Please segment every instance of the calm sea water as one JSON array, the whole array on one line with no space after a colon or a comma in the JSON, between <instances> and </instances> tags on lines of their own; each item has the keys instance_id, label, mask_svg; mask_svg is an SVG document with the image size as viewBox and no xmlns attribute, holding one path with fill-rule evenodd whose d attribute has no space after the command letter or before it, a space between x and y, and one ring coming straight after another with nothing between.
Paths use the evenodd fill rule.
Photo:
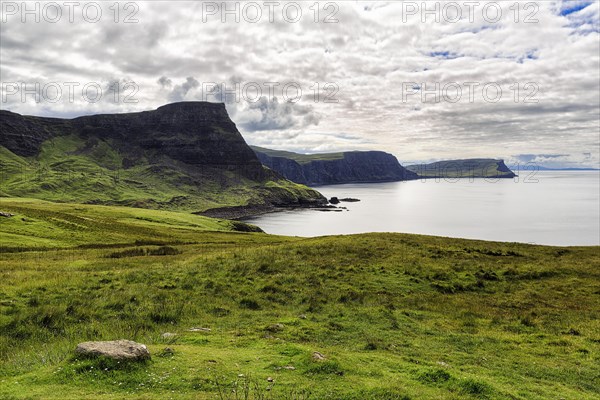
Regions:
<instances>
[{"instance_id":1,"label":"calm sea water","mask_svg":"<svg viewBox=\"0 0 600 400\"><path fill-rule=\"evenodd\" d=\"M245 221L258 225L268 233L295 236L314 236L371 232L400 232L499 241L532 243L550 245L600 245L600 173L596 171L574 172L557 172L543 171L531 176L522 175L518 180L504 179L492 182L481 179L462 179L455 182L430 180L386 183L321 186L316 188L326 196L351 197L362 199L357 203L340 203L349 211L335 212L322 212L314 210L296 210L277 212L251 218Z\"/></svg>"}]
</instances>

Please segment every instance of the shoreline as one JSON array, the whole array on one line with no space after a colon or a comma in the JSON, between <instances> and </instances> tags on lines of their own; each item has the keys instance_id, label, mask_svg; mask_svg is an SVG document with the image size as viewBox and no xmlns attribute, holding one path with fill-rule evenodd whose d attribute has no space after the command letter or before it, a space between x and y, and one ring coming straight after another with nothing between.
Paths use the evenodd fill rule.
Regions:
<instances>
[{"instance_id":1,"label":"shoreline","mask_svg":"<svg viewBox=\"0 0 600 400\"><path fill-rule=\"evenodd\" d=\"M234 221L243 221L243 219L276 212L288 210L307 209L329 211L344 210L340 207L333 206L329 204L317 204L308 203L304 204L274 205L253 205L224 207L220 207L198 212L194 212L191 214L212 218L233 220Z\"/></svg>"}]
</instances>

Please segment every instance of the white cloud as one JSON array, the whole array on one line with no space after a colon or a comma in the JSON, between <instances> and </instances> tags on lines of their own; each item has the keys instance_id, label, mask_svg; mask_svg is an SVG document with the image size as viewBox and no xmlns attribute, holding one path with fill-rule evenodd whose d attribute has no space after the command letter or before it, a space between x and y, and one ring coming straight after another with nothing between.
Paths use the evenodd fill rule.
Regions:
<instances>
[{"instance_id":1,"label":"white cloud","mask_svg":"<svg viewBox=\"0 0 600 400\"><path fill-rule=\"evenodd\" d=\"M228 111L248 141L261 145L303 151L332 151L348 149L380 149L392 152L402 161L478 156L505 157L521 154L567 154L571 162L597 166L599 161L600 63L599 2L538 2L537 23L522 22L532 10L519 9L520 23L514 22L513 2L501 2L503 17L497 24L486 21L479 6L473 22L421 22L420 15L406 17L401 2L338 2L337 23L314 23L310 3L303 3L303 19L297 23L287 23L276 12L274 24L264 18L258 23L222 23L217 15L203 22L201 2L139 2L138 24L116 24L108 17L97 23L25 23L11 17L0 26L0 81L5 82L80 82L99 82L101 86L132 81L138 85L137 103L114 102L108 97L92 105L78 98L74 105L67 101L36 103L30 98L23 104L19 96L11 96L2 108L28 114L70 116L99 112L121 112L150 109L172 101L203 99L203 83L264 82L297 83L304 93L300 101L292 105L275 92L278 102L268 101L264 92L255 103L228 101ZM402 101L402 83L499 82L503 88L503 98L497 103L488 103L480 96L473 102L423 102L415 95L406 103ZM521 88L530 81L539 85L538 104L514 103L510 86L517 82ZM336 82L338 103L315 102L312 93L316 83ZM321 2L320 20L329 13Z\"/></svg>"}]
</instances>

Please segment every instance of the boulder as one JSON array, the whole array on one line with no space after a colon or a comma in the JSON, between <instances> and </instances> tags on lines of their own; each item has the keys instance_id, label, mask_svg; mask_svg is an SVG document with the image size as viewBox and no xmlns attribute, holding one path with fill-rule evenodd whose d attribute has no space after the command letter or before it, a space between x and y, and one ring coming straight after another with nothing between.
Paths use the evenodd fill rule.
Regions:
<instances>
[{"instance_id":1,"label":"boulder","mask_svg":"<svg viewBox=\"0 0 600 400\"><path fill-rule=\"evenodd\" d=\"M330 204L339 204L340 202L340 200L336 197L331 197L331 199L329 201Z\"/></svg>"},{"instance_id":2,"label":"boulder","mask_svg":"<svg viewBox=\"0 0 600 400\"><path fill-rule=\"evenodd\" d=\"M140 361L150 359L150 353L145 345L133 341L121 339L122 340L108 341L98 341L86 342L78 344L75 351L79 355L89 357L105 357L117 360Z\"/></svg>"}]
</instances>

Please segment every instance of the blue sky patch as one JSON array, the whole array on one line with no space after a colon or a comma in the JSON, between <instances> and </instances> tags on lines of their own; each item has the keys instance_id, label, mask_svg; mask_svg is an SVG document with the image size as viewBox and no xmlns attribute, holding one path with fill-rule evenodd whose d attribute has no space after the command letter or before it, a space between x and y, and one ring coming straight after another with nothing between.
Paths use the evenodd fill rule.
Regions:
<instances>
[{"instance_id":1,"label":"blue sky patch","mask_svg":"<svg viewBox=\"0 0 600 400\"><path fill-rule=\"evenodd\" d=\"M435 51L429 53L429 57L433 57L445 59L454 59L462 57L462 55L461 55L447 51Z\"/></svg>"},{"instance_id":2,"label":"blue sky patch","mask_svg":"<svg viewBox=\"0 0 600 400\"><path fill-rule=\"evenodd\" d=\"M563 4L563 8L561 9L559 14L562 16L566 16L579 11L585 8L593 3L593 1L579 2L581 1L565 1Z\"/></svg>"}]
</instances>

